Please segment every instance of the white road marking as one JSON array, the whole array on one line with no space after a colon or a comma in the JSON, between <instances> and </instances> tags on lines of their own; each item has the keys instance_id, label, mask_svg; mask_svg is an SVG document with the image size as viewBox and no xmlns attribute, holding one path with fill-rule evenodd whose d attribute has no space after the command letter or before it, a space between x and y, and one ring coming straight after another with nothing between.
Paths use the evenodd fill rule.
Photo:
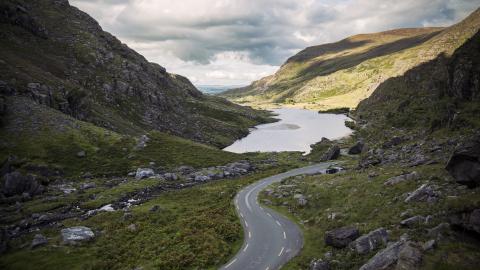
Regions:
<instances>
[{"instance_id":1,"label":"white road marking","mask_svg":"<svg viewBox=\"0 0 480 270\"><path fill-rule=\"evenodd\" d=\"M269 266L268 268L267 266L265 270L269 270Z\"/></svg>"},{"instance_id":2,"label":"white road marking","mask_svg":"<svg viewBox=\"0 0 480 270\"><path fill-rule=\"evenodd\" d=\"M247 249L249 245L248 246L248 242L247 244L243 250L244 253Z\"/></svg>"},{"instance_id":3,"label":"white road marking","mask_svg":"<svg viewBox=\"0 0 480 270\"><path fill-rule=\"evenodd\" d=\"M251 190L246 194L245 199L246 204L248 209L251 211L252 211L251 205L250 205L249 201L249 197L252 192L254 189Z\"/></svg>"},{"instance_id":4,"label":"white road marking","mask_svg":"<svg viewBox=\"0 0 480 270\"><path fill-rule=\"evenodd\" d=\"M271 217L273 216L269 213L266 214L270 217Z\"/></svg>"},{"instance_id":5,"label":"white road marking","mask_svg":"<svg viewBox=\"0 0 480 270\"><path fill-rule=\"evenodd\" d=\"M281 224L277 219L276 223L280 226L283 226Z\"/></svg>"},{"instance_id":6,"label":"white road marking","mask_svg":"<svg viewBox=\"0 0 480 270\"><path fill-rule=\"evenodd\" d=\"M277 255L280 256L281 256L284 250L284 248L283 246L279 254Z\"/></svg>"},{"instance_id":7,"label":"white road marking","mask_svg":"<svg viewBox=\"0 0 480 270\"><path fill-rule=\"evenodd\" d=\"M249 238L251 238L251 232L249 230Z\"/></svg>"},{"instance_id":8,"label":"white road marking","mask_svg":"<svg viewBox=\"0 0 480 270\"><path fill-rule=\"evenodd\" d=\"M286 234L284 230L283 235L285 240L286 238Z\"/></svg>"},{"instance_id":9,"label":"white road marking","mask_svg":"<svg viewBox=\"0 0 480 270\"><path fill-rule=\"evenodd\" d=\"M242 213L241 212L240 215L243 219L244 217Z\"/></svg>"},{"instance_id":10,"label":"white road marking","mask_svg":"<svg viewBox=\"0 0 480 270\"><path fill-rule=\"evenodd\" d=\"M235 257L235 259L230 262L230 263L225 266L225 268L227 268L233 264L237 259Z\"/></svg>"},{"instance_id":11,"label":"white road marking","mask_svg":"<svg viewBox=\"0 0 480 270\"><path fill-rule=\"evenodd\" d=\"M248 227L248 224L246 220L245 223L246 227Z\"/></svg>"}]
</instances>

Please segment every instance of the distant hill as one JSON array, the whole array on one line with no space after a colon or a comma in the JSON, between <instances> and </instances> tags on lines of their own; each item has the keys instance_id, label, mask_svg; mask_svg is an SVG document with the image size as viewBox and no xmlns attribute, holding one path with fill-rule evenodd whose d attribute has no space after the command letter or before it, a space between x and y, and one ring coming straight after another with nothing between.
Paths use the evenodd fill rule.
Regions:
<instances>
[{"instance_id":1,"label":"distant hill","mask_svg":"<svg viewBox=\"0 0 480 270\"><path fill-rule=\"evenodd\" d=\"M386 80L403 74L408 70L422 63L428 62L442 53L449 55L477 32L480 27L480 11L477 10L461 22L446 28L417 28L399 29L376 33L355 35L335 43L326 44L307 48L287 60L276 73L254 82L250 86L229 90L220 95L237 103L265 107L275 104L289 105L322 110L343 107L355 108L360 101L370 96L379 85Z\"/></svg>"},{"instance_id":2,"label":"distant hill","mask_svg":"<svg viewBox=\"0 0 480 270\"><path fill-rule=\"evenodd\" d=\"M229 85L197 85L196 87L203 93L212 95L219 94L233 88L238 88L241 86Z\"/></svg>"}]
</instances>

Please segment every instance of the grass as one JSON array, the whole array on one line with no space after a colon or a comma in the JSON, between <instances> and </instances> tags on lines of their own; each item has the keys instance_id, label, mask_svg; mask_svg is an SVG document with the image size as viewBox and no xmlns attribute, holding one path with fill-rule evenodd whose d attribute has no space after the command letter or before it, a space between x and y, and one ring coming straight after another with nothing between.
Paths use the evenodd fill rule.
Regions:
<instances>
[{"instance_id":1,"label":"grass","mask_svg":"<svg viewBox=\"0 0 480 270\"><path fill-rule=\"evenodd\" d=\"M288 197L280 199L262 193L260 198L272 201L275 209L289 216L299 223L304 233L305 242L304 247L300 254L287 264L283 269L306 269L313 258L322 258L326 252L332 252L334 262L332 268L337 269L356 269L376 253L374 252L361 256L346 249L337 249L324 245L324 233L329 230L343 226L355 226L364 234L380 227L386 228L389 232L389 238L393 240L398 239L400 235L407 232L414 240L422 242L429 240L423 230L433 227L442 221L443 216L436 216L431 224L417 226L410 230L399 226L401 220L400 213L408 209L412 210L412 215L428 215L432 213L450 213L462 210L466 207L479 207L479 190L464 190L462 195L452 199L446 194L455 193L456 185L451 180L445 181L446 175L442 165L432 165L414 168L422 176L419 181L404 182L391 187L386 187L382 184L388 178L403 173L404 169L394 166L383 166L363 172L354 170L334 175L309 176L302 179L296 178L290 178L280 184L296 184L295 190L307 196L308 204L304 207L299 206L293 198L293 193ZM439 243L440 249L426 255L422 269L436 269L442 265L447 268L455 265L460 269L470 269L477 264L480 253L474 243L460 242L449 238ZM403 195L416 189L423 182L427 182L441 186L443 195L441 200L435 204L423 203L405 203ZM368 174L373 170L380 175L374 178L369 178ZM345 160L343 164L348 167L355 165L353 161ZM328 218L333 212L338 216L334 219ZM447 260L441 256L449 256ZM289 206L284 206L285 201Z\"/></svg>"},{"instance_id":2,"label":"grass","mask_svg":"<svg viewBox=\"0 0 480 270\"><path fill-rule=\"evenodd\" d=\"M66 220L62 223L66 226L82 225L91 227L97 234L95 241L76 247L60 245L59 229L46 229L39 232L49 237L50 245L33 250L18 247L24 243L28 243L34 234L31 234L16 240L14 249L0 258L0 268L5 269L38 269L130 269L141 266L145 269L216 269L227 261L240 247L243 240L243 231L235 212L232 200L236 193L241 187L265 177L284 171L288 167L280 167L237 179L223 180L187 189L164 193L143 204L132 208L132 219L124 220L122 211L102 213L83 221L75 219ZM113 193L118 197L125 191L126 186L119 186L109 191L105 190L102 194ZM149 209L155 205L160 205L160 211L150 213ZM132 233L127 227L131 224L135 224L138 230ZM143 186L149 184L143 180Z\"/></svg>"}]
</instances>

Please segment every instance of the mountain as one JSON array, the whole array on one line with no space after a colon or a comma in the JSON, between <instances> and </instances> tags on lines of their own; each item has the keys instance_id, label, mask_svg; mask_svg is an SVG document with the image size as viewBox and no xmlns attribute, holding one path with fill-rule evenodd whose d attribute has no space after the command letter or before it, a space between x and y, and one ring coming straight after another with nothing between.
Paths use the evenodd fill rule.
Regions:
<instances>
[{"instance_id":1,"label":"mountain","mask_svg":"<svg viewBox=\"0 0 480 270\"><path fill-rule=\"evenodd\" d=\"M337 42L307 48L287 60L276 73L254 82L246 87L230 90L220 95L237 103L263 107L278 103L284 105L298 106L323 110L342 107L356 108L360 101L370 96L380 84L390 78L402 75L408 70L422 63L428 62L443 53L450 55L468 39L474 35L480 27L480 10L476 10L468 17L459 23L446 28L433 28L399 29L377 33L356 35Z\"/></svg>"},{"instance_id":2,"label":"mountain","mask_svg":"<svg viewBox=\"0 0 480 270\"><path fill-rule=\"evenodd\" d=\"M0 3L0 85L2 92L2 102L0 107L5 114L8 110L9 105L18 102L41 104L63 114L122 134L139 135L154 130L168 133L199 142L222 147L248 133L248 128L266 120L266 115L252 109L238 106L221 98L204 95L194 87L188 79L182 76L169 73L160 65L148 62L145 58L102 29L96 21L87 14L72 6L65 0L43 0L37 1L7 0Z\"/></svg>"}]
</instances>

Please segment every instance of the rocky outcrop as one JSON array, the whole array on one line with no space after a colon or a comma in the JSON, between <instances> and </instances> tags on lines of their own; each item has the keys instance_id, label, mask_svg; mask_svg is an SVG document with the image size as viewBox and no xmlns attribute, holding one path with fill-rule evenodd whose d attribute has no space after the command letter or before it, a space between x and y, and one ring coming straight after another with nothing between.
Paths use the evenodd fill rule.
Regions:
<instances>
[{"instance_id":1,"label":"rocky outcrop","mask_svg":"<svg viewBox=\"0 0 480 270\"><path fill-rule=\"evenodd\" d=\"M331 270L329 262L320 259L318 260L314 260L310 263L309 270Z\"/></svg>"},{"instance_id":2,"label":"rocky outcrop","mask_svg":"<svg viewBox=\"0 0 480 270\"><path fill-rule=\"evenodd\" d=\"M414 172L404 174L390 178L385 181L384 185L389 186L395 185L401 182L409 181L413 180L417 180L419 178L419 174L418 173L414 171Z\"/></svg>"},{"instance_id":3,"label":"rocky outcrop","mask_svg":"<svg viewBox=\"0 0 480 270\"><path fill-rule=\"evenodd\" d=\"M91 229L87 227L83 226L79 226L75 227L71 227L67 228L61 230L61 234L62 238L64 244L73 245L75 245L81 242L89 241L93 239L95 235Z\"/></svg>"},{"instance_id":4,"label":"rocky outcrop","mask_svg":"<svg viewBox=\"0 0 480 270\"><path fill-rule=\"evenodd\" d=\"M409 194L405 200L405 202L427 202L432 203L437 201L440 195L441 194L437 191L431 186L427 184L423 184L417 189Z\"/></svg>"},{"instance_id":5,"label":"rocky outcrop","mask_svg":"<svg viewBox=\"0 0 480 270\"><path fill-rule=\"evenodd\" d=\"M405 241L400 240L400 241L393 243L389 245L384 249L379 252L374 256L365 264L361 266L359 270L376 270L387 269L392 266L396 264L400 252L405 245Z\"/></svg>"},{"instance_id":6,"label":"rocky outcrop","mask_svg":"<svg viewBox=\"0 0 480 270\"><path fill-rule=\"evenodd\" d=\"M154 171L152 169L148 168L138 168L136 172L135 177L137 179L142 179L150 177L155 175Z\"/></svg>"},{"instance_id":7,"label":"rocky outcrop","mask_svg":"<svg viewBox=\"0 0 480 270\"><path fill-rule=\"evenodd\" d=\"M361 254L366 254L372 251L377 249L382 246L387 244L388 238L388 233L384 228L380 228L370 232L369 233L358 238L349 245L351 249L353 249L356 253Z\"/></svg>"},{"instance_id":8,"label":"rocky outcrop","mask_svg":"<svg viewBox=\"0 0 480 270\"><path fill-rule=\"evenodd\" d=\"M450 222L453 227L468 231L480 236L480 209L475 209L472 211L459 213L455 214L450 217Z\"/></svg>"},{"instance_id":9,"label":"rocky outcrop","mask_svg":"<svg viewBox=\"0 0 480 270\"><path fill-rule=\"evenodd\" d=\"M476 187L480 185L480 136L477 136L456 149L450 158L447 164L446 169L455 180L460 184L466 185L471 188Z\"/></svg>"},{"instance_id":10,"label":"rocky outcrop","mask_svg":"<svg viewBox=\"0 0 480 270\"><path fill-rule=\"evenodd\" d=\"M353 155L360 154L364 148L365 145L363 141L358 141L356 144L349 148L348 153L348 154Z\"/></svg>"},{"instance_id":11,"label":"rocky outcrop","mask_svg":"<svg viewBox=\"0 0 480 270\"><path fill-rule=\"evenodd\" d=\"M340 156L340 147L337 145L333 145L325 152L321 158L321 161L335 160L336 159Z\"/></svg>"},{"instance_id":12,"label":"rocky outcrop","mask_svg":"<svg viewBox=\"0 0 480 270\"><path fill-rule=\"evenodd\" d=\"M46 189L39 183L34 175L24 175L17 171L5 174L3 177L2 186L2 192L5 196L9 196L18 195L28 194L28 196L32 196L40 194Z\"/></svg>"},{"instance_id":13,"label":"rocky outcrop","mask_svg":"<svg viewBox=\"0 0 480 270\"><path fill-rule=\"evenodd\" d=\"M33 249L36 248L40 246L46 245L48 243L48 239L44 236L41 234L35 234L35 235L32 241L30 246L32 250Z\"/></svg>"},{"instance_id":14,"label":"rocky outcrop","mask_svg":"<svg viewBox=\"0 0 480 270\"><path fill-rule=\"evenodd\" d=\"M353 241L358 238L360 234L359 233L358 229L354 227L342 227L329 231L328 230L325 234L325 241L326 245L332 246L338 248L343 248L347 246Z\"/></svg>"}]
</instances>

